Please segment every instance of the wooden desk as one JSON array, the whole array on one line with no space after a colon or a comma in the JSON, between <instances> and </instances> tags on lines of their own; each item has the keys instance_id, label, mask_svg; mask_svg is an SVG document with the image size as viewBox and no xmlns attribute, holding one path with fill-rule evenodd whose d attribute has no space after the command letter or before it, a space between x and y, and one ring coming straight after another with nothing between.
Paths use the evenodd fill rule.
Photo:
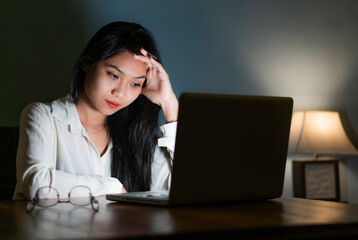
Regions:
<instances>
[{"instance_id":1,"label":"wooden desk","mask_svg":"<svg viewBox=\"0 0 358 240\"><path fill-rule=\"evenodd\" d=\"M64 239L69 238L98 239L155 238L192 239L196 238L203 239L299 239L337 239L358 237L358 205L351 205L342 203L292 198L281 198L274 200L251 203L168 208L126 204L119 204L108 201L103 196L100 200L100 210L96 213L90 208L76 208L69 204L59 204L51 208L36 208L32 214L25 213L27 201L0 201L0 239Z\"/></svg>"}]
</instances>

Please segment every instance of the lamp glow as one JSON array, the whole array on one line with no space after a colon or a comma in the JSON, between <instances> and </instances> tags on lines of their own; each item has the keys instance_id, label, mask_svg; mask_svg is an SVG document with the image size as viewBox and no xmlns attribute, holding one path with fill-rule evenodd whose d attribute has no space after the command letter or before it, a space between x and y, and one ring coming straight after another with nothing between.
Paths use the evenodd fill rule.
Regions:
<instances>
[{"instance_id":1,"label":"lamp glow","mask_svg":"<svg viewBox=\"0 0 358 240\"><path fill-rule=\"evenodd\" d=\"M341 154L354 155L358 154L357 150L353 145L346 134L342 125L340 117L338 112L330 111L298 111L293 114L292 119L290 141L289 148L289 152L294 153L317 154Z\"/></svg>"}]
</instances>

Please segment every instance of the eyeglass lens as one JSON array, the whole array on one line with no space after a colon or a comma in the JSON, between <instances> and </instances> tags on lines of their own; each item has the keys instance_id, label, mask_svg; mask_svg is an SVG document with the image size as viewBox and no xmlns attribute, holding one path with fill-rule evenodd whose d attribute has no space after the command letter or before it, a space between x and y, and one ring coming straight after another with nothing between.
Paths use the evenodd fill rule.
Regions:
<instances>
[{"instance_id":1,"label":"eyeglass lens","mask_svg":"<svg viewBox=\"0 0 358 240\"><path fill-rule=\"evenodd\" d=\"M69 198L70 203L71 203L78 206L85 206L91 204L92 196L91 192L89 188L84 186L77 186L71 189L73 190L70 191Z\"/></svg>"},{"instance_id":2,"label":"eyeglass lens","mask_svg":"<svg viewBox=\"0 0 358 240\"><path fill-rule=\"evenodd\" d=\"M49 187L43 187L39 189L38 190L36 194L37 202L36 204L42 207L49 207L57 204L57 203L59 199L58 193L56 190L56 189Z\"/></svg>"}]
</instances>

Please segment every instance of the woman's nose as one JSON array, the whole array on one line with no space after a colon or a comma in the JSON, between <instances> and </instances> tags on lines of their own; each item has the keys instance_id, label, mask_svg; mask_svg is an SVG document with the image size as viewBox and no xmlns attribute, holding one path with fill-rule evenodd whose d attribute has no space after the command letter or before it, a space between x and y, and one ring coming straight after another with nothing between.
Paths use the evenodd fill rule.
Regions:
<instances>
[{"instance_id":1,"label":"woman's nose","mask_svg":"<svg viewBox=\"0 0 358 240\"><path fill-rule=\"evenodd\" d=\"M125 84L120 84L118 85L112 89L112 95L113 95L118 98L123 98L126 94L127 91L125 86L123 85Z\"/></svg>"}]
</instances>

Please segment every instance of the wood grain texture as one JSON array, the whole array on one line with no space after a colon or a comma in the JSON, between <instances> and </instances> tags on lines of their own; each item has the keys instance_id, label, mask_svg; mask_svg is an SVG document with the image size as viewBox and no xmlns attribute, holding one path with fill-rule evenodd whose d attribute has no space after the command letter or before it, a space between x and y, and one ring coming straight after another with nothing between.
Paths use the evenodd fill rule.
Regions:
<instances>
[{"instance_id":1,"label":"wood grain texture","mask_svg":"<svg viewBox=\"0 0 358 240\"><path fill-rule=\"evenodd\" d=\"M119 204L108 201L102 196L100 200L100 210L96 213L89 207L80 208L67 204L59 204L51 208L36 208L31 215L26 213L26 201L0 201L0 233L1 239L71 239L75 238L94 239L133 239L137 238L188 239L201 238L214 239L340 239L358 237L358 206L342 203L292 198L281 198L273 200L257 202L199 206L179 207L166 208L131 204Z\"/></svg>"}]
</instances>

